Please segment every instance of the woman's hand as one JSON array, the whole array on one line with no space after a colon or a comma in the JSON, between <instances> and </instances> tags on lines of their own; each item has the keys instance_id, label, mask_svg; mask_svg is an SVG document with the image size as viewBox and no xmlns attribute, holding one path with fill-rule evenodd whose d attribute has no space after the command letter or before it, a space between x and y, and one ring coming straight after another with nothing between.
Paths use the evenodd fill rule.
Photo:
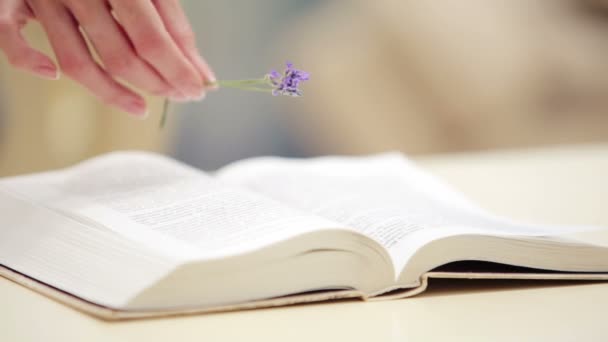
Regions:
<instances>
[{"instance_id":1,"label":"woman's hand","mask_svg":"<svg viewBox=\"0 0 608 342\"><path fill-rule=\"evenodd\" d=\"M197 50L193 32L178 0L0 0L0 48L4 51L12 65L46 78L56 79L59 73L55 64L49 57L31 48L19 32L29 19L37 19L43 26L56 56L60 68L65 74L83 85L104 102L141 117L146 114L146 104L142 97L121 84L117 80L125 81L134 87L150 93L180 101L202 99L207 84L215 82L214 75ZM101 65L96 62L85 40L85 35L99 57Z\"/></svg>"}]
</instances>

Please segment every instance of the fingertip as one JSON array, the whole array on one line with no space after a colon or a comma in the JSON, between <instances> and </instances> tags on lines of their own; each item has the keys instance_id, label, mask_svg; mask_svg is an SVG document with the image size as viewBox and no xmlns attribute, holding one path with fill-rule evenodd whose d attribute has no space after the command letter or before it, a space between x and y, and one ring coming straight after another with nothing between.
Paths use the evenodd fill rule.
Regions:
<instances>
[{"instance_id":1,"label":"fingertip","mask_svg":"<svg viewBox=\"0 0 608 342\"><path fill-rule=\"evenodd\" d=\"M188 102L190 99L190 97L178 91L173 91L169 96L169 97L172 101L179 102Z\"/></svg>"},{"instance_id":2,"label":"fingertip","mask_svg":"<svg viewBox=\"0 0 608 342\"><path fill-rule=\"evenodd\" d=\"M201 83L201 87L196 91L192 97L193 100L199 100L203 98L206 92L214 87L217 81L215 76L208 66L204 60L197 51L191 53L195 55L193 56L195 57L189 56L189 59L196 70L200 78Z\"/></svg>"},{"instance_id":3,"label":"fingertip","mask_svg":"<svg viewBox=\"0 0 608 342\"><path fill-rule=\"evenodd\" d=\"M211 90L216 90L218 89L216 76L208 64L201 56L199 53L197 53L195 58L197 62L196 63L197 67L204 78L204 84L206 89Z\"/></svg>"},{"instance_id":4,"label":"fingertip","mask_svg":"<svg viewBox=\"0 0 608 342\"><path fill-rule=\"evenodd\" d=\"M55 64L49 57L26 45L23 44L14 46L12 50L7 54L12 65L18 68L32 73L42 78L49 80L57 80L60 75L58 68Z\"/></svg>"},{"instance_id":5,"label":"fingertip","mask_svg":"<svg viewBox=\"0 0 608 342\"><path fill-rule=\"evenodd\" d=\"M34 73L41 77L45 79L52 80L57 80L60 78L60 74L56 67L55 66L45 65L40 65L36 67L33 69Z\"/></svg>"},{"instance_id":6,"label":"fingertip","mask_svg":"<svg viewBox=\"0 0 608 342\"><path fill-rule=\"evenodd\" d=\"M148 112L145 100L141 97L134 95L133 96L125 97L119 104L118 102L119 107L125 111L132 116L138 118L144 119L148 116Z\"/></svg>"},{"instance_id":7,"label":"fingertip","mask_svg":"<svg viewBox=\"0 0 608 342\"><path fill-rule=\"evenodd\" d=\"M217 83L217 79L215 75L212 70L208 67L206 67L204 71L204 75L206 76L208 82L212 84L216 84Z\"/></svg>"},{"instance_id":8,"label":"fingertip","mask_svg":"<svg viewBox=\"0 0 608 342\"><path fill-rule=\"evenodd\" d=\"M204 100L206 96L206 92L204 91L202 91L199 95L193 98L193 100L198 101L202 101Z\"/></svg>"},{"instance_id":9,"label":"fingertip","mask_svg":"<svg viewBox=\"0 0 608 342\"><path fill-rule=\"evenodd\" d=\"M213 82L206 83L206 90L210 90L214 91L219 89L219 84L218 86L217 81L213 81Z\"/></svg>"},{"instance_id":10,"label":"fingertip","mask_svg":"<svg viewBox=\"0 0 608 342\"><path fill-rule=\"evenodd\" d=\"M149 116L149 111L146 109L142 114L138 115L134 115L134 117L138 119L144 121L142 120L146 120Z\"/></svg>"}]
</instances>

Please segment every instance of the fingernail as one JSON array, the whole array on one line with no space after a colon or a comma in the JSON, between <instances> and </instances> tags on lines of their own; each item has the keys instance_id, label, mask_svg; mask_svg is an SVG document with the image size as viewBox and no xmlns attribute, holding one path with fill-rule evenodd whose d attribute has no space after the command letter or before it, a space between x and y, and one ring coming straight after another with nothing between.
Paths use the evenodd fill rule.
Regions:
<instances>
[{"instance_id":1,"label":"fingernail","mask_svg":"<svg viewBox=\"0 0 608 342\"><path fill-rule=\"evenodd\" d=\"M205 83L205 89L210 90L215 90L219 89L219 87L217 83L217 79L214 77L210 77Z\"/></svg>"},{"instance_id":2,"label":"fingernail","mask_svg":"<svg viewBox=\"0 0 608 342\"><path fill-rule=\"evenodd\" d=\"M196 99L200 96L201 93L204 93L205 89L199 85L195 85L193 84L188 87L186 92L184 93L188 95L191 100Z\"/></svg>"},{"instance_id":3,"label":"fingernail","mask_svg":"<svg viewBox=\"0 0 608 342\"><path fill-rule=\"evenodd\" d=\"M59 79L59 74L56 68L51 66L43 65L35 68L36 73L40 76L46 79L52 80L56 80Z\"/></svg>"},{"instance_id":4,"label":"fingernail","mask_svg":"<svg viewBox=\"0 0 608 342\"><path fill-rule=\"evenodd\" d=\"M206 82L206 90L218 90L219 88L219 87L216 80L213 81L209 80L207 84Z\"/></svg>"},{"instance_id":5,"label":"fingernail","mask_svg":"<svg viewBox=\"0 0 608 342\"><path fill-rule=\"evenodd\" d=\"M217 80L216 76L205 61L201 56L200 54L197 54L197 59L198 57L199 63L203 66L202 68L203 74L206 76L207 80L206 85L211 85L212 88L213 84L217 82Z\"/></svg>"},{"instance_id":6,"label":"fingernail","mask_svg":"<svg viewBox=\"0 0 608 342\"><path fill-rule=\"evenodd\" d=\"M130 114L139 118L144 118L148 115L145 102L143 99L139 98L131 98L126 101L123 107Z\"/></svg>"},{"instance_id":7,"label":"fingernail","mask_svg":"<svg viewBox=\"0 0 608 342\"><path fill-rule=\"evenodd\" d=\"M207 74L209 83L215 84L216 82L217 84L217 80L215 75L210 71L208 75Z\"/></svg>"}]
</instances>

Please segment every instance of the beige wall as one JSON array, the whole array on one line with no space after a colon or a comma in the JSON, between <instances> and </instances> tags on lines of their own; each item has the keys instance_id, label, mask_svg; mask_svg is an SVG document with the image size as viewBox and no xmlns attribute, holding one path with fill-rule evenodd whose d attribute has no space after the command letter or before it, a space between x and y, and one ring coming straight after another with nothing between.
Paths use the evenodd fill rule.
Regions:
<instances>
[{"instance_id":1,"label":"beige wall","mask_svg":"<svg viewBox=\"0 0 608 342\"><path fill-rule=\"evenodd\" d=\"M421 1L381 0L375 1L359 0L347 2L338 1L310 15L286 35L286 51L299 57L313 76L306 88L307 115L297 117L299 127L316 127L315 135L301 138L322 153L367 153L396 148L411 153L426 153L557 144L608 140L608 19L605 8L590 6L585 0L429 0Z\"/></svg>"}]
</instances>

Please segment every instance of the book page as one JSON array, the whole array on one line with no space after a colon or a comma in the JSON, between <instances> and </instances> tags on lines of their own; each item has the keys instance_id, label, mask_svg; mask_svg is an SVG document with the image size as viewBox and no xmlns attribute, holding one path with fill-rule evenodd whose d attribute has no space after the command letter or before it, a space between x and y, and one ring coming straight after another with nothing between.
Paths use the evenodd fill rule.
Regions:
<instances>
[{"instance_id":1,"label":"book page","mask_svg":"<svg viewBox=\"0 0 608 342\"><path fill-rule=\"evenodd\" d=\"M399 154L393 153L367 157L327 157L305 160L270 158L259 158L237 163L218 171L218 178L229 183L241 185L295 207L347 225L372 238L384 246L392 257L396 273L406 264L407 260L418 248L432 240L458 234L479 234L541 236L573 231L572 227L547 227L524 225L490 215L459 193L424 171Z\"/></svg>"},{"instance_id":2,"label":"book page","mask_svg":"<svg viewBox=\"0 0 608 342\"><path fill-rule=\"evenodd\" d=\"M186 258L215 257L252 250L308 232L330 228L339 228L340 224L282 205L276 201L251 192L222 184L203 172L158 155L135 152L120 152L99 157L65 170L39 175L17 177L0 181L0 188L39 204L88 221L92 224L110 229L117 233Z\"/></svg>"}]
</instances>

